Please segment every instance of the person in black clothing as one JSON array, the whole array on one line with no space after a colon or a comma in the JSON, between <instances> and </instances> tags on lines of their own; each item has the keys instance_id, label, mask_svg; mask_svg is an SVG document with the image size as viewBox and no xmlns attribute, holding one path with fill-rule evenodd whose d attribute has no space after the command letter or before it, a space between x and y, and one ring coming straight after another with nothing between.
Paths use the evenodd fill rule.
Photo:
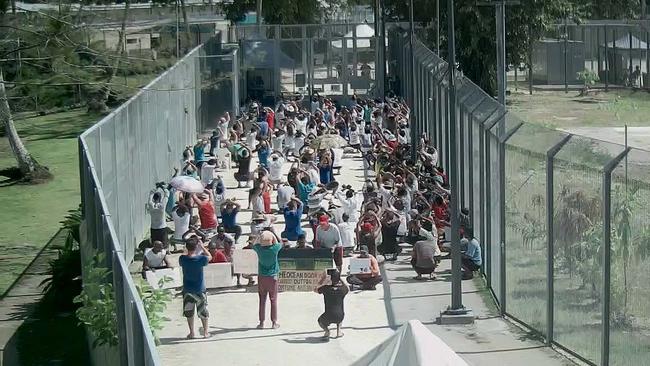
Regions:
<instances>
[{"instance_id":1,"label":"person in black clothing","mask_svg":"<svg viewBox=\"0 0 650 366\"><path fill-rule=\"evenodd\" d=\"M348 287L341 281L338 269L331 269L327 272L330 276L330 283L326 284L327 280L327 276L323 275L314 291L324 296L325 311L318 319L319 326L324 330L323 341L329 341L330 333L329 326L336 323L337 329L337 338L342 337L341 324L344 319L344 299L349 291Z\"/></svg>"}]
</instances>

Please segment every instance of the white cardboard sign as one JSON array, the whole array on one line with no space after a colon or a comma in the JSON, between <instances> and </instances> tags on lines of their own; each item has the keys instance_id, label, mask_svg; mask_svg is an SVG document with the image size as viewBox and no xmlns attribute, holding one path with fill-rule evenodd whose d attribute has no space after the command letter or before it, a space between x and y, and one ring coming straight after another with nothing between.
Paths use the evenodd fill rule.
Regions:
<instances>
[{"instance_id":1,"label":"white cardboard sign","mask_svg":"<svg viewBox=\"0 0 650 366\"><path fill-rule=\"evenodd\" d=\"M179 266L173 268L169 268L154 270L156 271L149 270L145 272L145 276L147 281L152 288L164 289L177 288L182 286L181 273Z\"/></svg>"},{"instance_id":2,"label":"white cardboard sign","mask_svg":"<svg viewBox=\"0 0 650 366\"><path fill-rule=\"evenodd\" d=\"M350 274L364 274L371 273L370 264L370 258L350 258Z\"/></svg>"},{"instance_id":3,"label":"white cardboard sign","mask_svg":"<svg viewBox=\"0 0 650 366\"><path fill-rule=\"evenodd\" d=\"M253 250L242 249L234 250L232 257L233 273L240 274L258 274L258 258L257 253Z\"/></svg>"},{"instance_id":4,"label":"white cardboard sign","mask_svg":"<svg viewBox=\"0 0 650 366\"><path fill-rule=\"evenodd\" d=\"M230 287L233 285L232 272L232 267L231 263L213 263L207 265L204 269L204 279L206 288L217 288Z\"/></svg>"}]
</instances>

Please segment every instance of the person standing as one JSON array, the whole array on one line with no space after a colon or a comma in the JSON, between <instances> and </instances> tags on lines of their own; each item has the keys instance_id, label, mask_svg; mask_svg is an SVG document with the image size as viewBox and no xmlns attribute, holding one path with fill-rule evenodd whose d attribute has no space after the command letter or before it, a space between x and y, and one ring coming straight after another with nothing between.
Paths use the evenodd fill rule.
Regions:
<instances>
[{"instance_id":1,"label":"person standing","mask_svg":"<svg viewBox=\"0 0 650 366\"><path fill-rule=\"evenodd\" d=\"M166 214L165 210L169 197L169 193L162 182L156 184L157 189L150 192L149 200L148 200L146 208L150 215L151 221L151 229L150 233L151 237L151 242L160 241L166 249L168 244L167 233Z\"/></svg>"},{"instance_id":2,"label":"person standing","mask_svg":"<svg viewBox=\"0 0 650 366\"><path fill-rule=\"evenodd\" d=\"M183 272L183 313L187 320L189 331L187 339L191 339L195 338L194 325L194 318L195 310L202 323L203 329L203 338L209 338L208 322L209 314L207 307L207 299L204 278L204 268L211 261L212 257L208 250L207 250L195 235L187 239L186 244L187 253L179 256L179 263ZM199 247L200 253L196 252Z\"/></svg>"},{"instance_id":3,"label":"person standing","mask_svg":"<svg viewBox=\"0 0 650 366\"><path fill-rule=\"evenodd\" d=\"M339 272L336 269L328 271L330 278L329 284L325 284L327 280L326 275L322 276L314 292L324 295L324 301L325 311L318 319L319 326L324 330L323 341L329 341L330 334L329 327L332 324L336 324L337 334L337 339L344 335L341 331L341 324L344 319L344 299L349 291L348 287L341 281Z\"/></svg>"},{"instance_id":4,"label":"person standing","mask_svg":"<svg viewBox=\"0 0 650 366\"><path fill-rule=\"evenodd\" d=\"M278 283L279 264L278 259L278 254L282 246L279 239L270 231L263 231L258 237L258 243L252 246L258 256L258 284L259 306L259 320L258 329L263 329L266 316L266 300L269 296L271 305L271 314L272 328L275 329L281 327L277 321L277 305Z\"/></svg>"},{"instance_id":5,"label":"person standing","mask_svg":"<svg viewBox=\"0 0 650 366\"><path fill-rule=\"evenodd\" d=\"M340 273L342 265L342 255L343 257L341 242L341 235L337 226L329 222L329 218L326 214L319 217L319 225L316 230L315 237L316 248L327 248L332 251L334 262Z\"/></svg>"}]
</instances>

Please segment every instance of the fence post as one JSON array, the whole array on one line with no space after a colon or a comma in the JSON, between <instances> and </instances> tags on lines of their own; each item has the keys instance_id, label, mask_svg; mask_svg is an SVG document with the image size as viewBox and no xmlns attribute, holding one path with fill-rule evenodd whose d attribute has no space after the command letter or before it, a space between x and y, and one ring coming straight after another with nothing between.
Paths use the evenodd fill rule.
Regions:
<instances>
[{"instance_id":1,"label":"fence post","mask_svg":"<svg viewBox=\"0 0 650 366\"><path fill-rule=\"evenodd\" d=\"M610 305L611 295L610 291L611 285L611 174L618 164L628 153L632 149L628 147L611 161L606 164L603 170L602 184L603 204L602 208L603 222L603 248L602 252L603 274L602 305L601 366L609 366L610 326Z\"/></svg>"},{"instance_id":2,"label":"fence post","mask_svg":"<svg viewBox=\"0 0 650 366\"><path fill-rule=\"evenodd\" d=\"M547 226L547 321L546 328L547 330L546 345L551 347L554 337L554 270L554 224L553 220L554 214L554 158L557 154L570 139L573 135L566 135L563 139L548 150L546 160L546 202L547 210L546 214Z\"/></svg>"},{"instance_id":3,"label":"fence post","mask_svg":"<svg viewBox=\"0 0 650 366\"><path fill-rule=\"evenodd\" d=\"M129 366L129 341L127 338L126 324L127 326L123 280L119 262L118 254L115 250L110 252L113 271L112 270L113 280L113 289L115 293L116 312L117 322L119 358L121 366Z\"/></svg>"}]
</instances>

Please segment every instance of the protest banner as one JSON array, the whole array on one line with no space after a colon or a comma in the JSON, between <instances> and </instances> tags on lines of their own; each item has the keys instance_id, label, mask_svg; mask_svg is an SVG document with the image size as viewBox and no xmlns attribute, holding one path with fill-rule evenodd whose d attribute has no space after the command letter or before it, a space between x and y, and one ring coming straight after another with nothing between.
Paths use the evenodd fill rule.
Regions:
<instances>
[{"instance_id":1,"label":"protest banner","mask_svg":"<svg viewBox=\"0 0 650 366\"><path fill-rule=\"evenodd\" d=\"M153 270L149 270L145 272L146 281L147 281L149 285L156 289L164 289L177 288L182 286L182 282L181 277L180 268L176 267L174 268L169 268Z\"/></svg>"},{"instance_id":2,"label":"protest banner","mask_svg":"<svg viewBox=\"0 0 650 366\"><path fill-rule=\"evenodd\" d=\"M215 263L207 265L204 269L204 279L206 288L216 288L231 287L233 284L233 280L232 267L231 263Z\"/></svg>"},{"instance_id":3,"label":"protest banner","mask_svg":"<svg viewBox=\"0 0 650 366\"><path fill-rule=\"evenodd\" d=\"M371 273L370 266L370 258L350 258L349 264L350 274L364 274Z\"/></svg>"},{"instance_id":4,"label":"protest banner","mask_svg":"<svg viewBox=\"0 0 650 366\"><path fill-rule=\"evenodd\" d=\"M279 281L279 291L305 292L314 291L322 274L326 273L326 270L333 267L332 254L330 249L299 249L291 248L281 250L278 257L280 266Z\"/></svg>"},{"instance_id":5,"label":"protest banner","mask_svg":"<svg viewBox=\"0 0 650 366\"><path fill-rule=\"evenodd\" d=\"M278 282L280 292L310 292L315 289L322 275L326 273L326 270L284 270L279 273Z\"/></svg>"},{"instance_id":6,"label":"protest banner","mask_svg":"<svg viewBox=\"0 0 650 366\"><path fill-rule=\"evenodd\" d=\"M257 253L253 250L245 250L238 249L233 252L232 259L233 269L233 273L240 274L257 274L258 270L258 258Z\"/></svg>"}]
</instances>

